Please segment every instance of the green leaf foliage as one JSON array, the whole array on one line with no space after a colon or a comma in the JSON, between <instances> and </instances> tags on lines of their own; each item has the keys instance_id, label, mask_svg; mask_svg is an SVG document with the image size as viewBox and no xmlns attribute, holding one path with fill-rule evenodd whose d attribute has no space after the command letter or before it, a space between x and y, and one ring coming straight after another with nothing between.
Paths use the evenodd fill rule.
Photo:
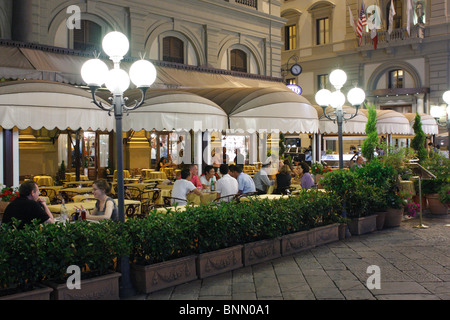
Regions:
<instances>
[{"instance_id":1,"label":"green leaf foliage","mask_svg":"<svg viewBox=\"0 0 450 320\"><path fill-rule=\"evenodd\" d=\"M367 137L363 142L361 149L362 154L367 161L373 160L374 156L374 150L378 144L378 135L376 125L377 119L377 115L376 111L375 106L371 105L373 106L368 106L368 120L366 124L365 130Z\"/></svg>"},{"instance_id":2,"label":"green leaf foliage","mask_svg":"<svg viewBox=\"0 0 450 320\"><path fill-rule=\"evenodd\" d=\"M426 140L426 136L422 128L421 118L419 114L420 113L416 113L416 117L415 118L413 127L415 135L411 142L411 146L417 153L418 159L419 157L419 162L421 163L427 159L428 155L425 145Z\"/></svg>"}]
</instances>

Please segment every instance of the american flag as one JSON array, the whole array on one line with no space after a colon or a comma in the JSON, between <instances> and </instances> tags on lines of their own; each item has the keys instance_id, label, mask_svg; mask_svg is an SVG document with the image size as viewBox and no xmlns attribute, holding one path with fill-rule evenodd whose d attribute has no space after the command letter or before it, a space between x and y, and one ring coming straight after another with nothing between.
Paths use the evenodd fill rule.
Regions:
<instances>
[{"instance_id":1,"label":"american flag","mask_svg":"<svg viewBox=\"0 0 450 320\"><path fill-rule=\"evenodd\" d=\"M367 21L366 19L364 7L362 2L361 7L361 9L359 17L357 24L357 33L361 42L363 30L363 27L367 25Z\"/></svg>"}]
</instances>

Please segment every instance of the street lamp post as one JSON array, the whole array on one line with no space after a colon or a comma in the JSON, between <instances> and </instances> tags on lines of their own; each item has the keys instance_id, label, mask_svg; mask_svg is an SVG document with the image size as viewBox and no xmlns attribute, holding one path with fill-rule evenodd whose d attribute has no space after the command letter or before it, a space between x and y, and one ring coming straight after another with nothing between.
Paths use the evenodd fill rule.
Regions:
<instances>
[{"instance_id":1,"label":"street lamp post","mask_svg":"<svg viewBox=\"0 0 450 320\"><path fill-rule=\"evenodd\" d=\"M125 35L116 31L108 33L103 39L102 46L104 51L114 63L114 68L109 71L106 64L100 59L91 59L85 62L81 69L81 74L83 79L87 84L91 91L94 104L100 108L109 112L114 111L116 127L117 185L119 222L125 222L124 197L123 151L122 130L122 116L124 111L127 112L135 109L139 107L143 104L146 91L156 79L156 70L151 62L142 59L134 62L130 68L129 74L120 68L120 62L129 49L129 41ZM129 296L133 290L129 276L129 266L128 257L122 257L121 261L122 285L121 292L122 296ZM141 97L140 101L135 101L134 105L130 107L126 106L123 94L128 88L131 80L141 92ZM104 106L101 102L96 99L95 92L104 84L112 94L112 106Z\"/></svg>"},{"instance_id":2,"label":"street lamp post","mask_svg":"<svg viewBox=\"0 0 450 320\"><path fill-rule=\"evenodd\" d=\"M450 90L447 91L443 93L443 99L447 105L446 110L438 106L434 106L430 109L430 113L436 120L438 125L443 127L447 127L448 133L448 139L447 144L449 149L450 147ZM439 119L443 116L447 117L446 118L446 122L442 123Z\"/></svg>"},{"instance_id":3,"label":"street lamp post","mask_svg":"<svg viewBox=\"0 0 450 320\"><path fill-rule=\"evenodd\" d=\"M332 85L335 87L336 91L332 92L326 89L322 89L317 92L315 96L315 99L318 105L322 107L324 112L324 116L338 125L339 160L339 169L343 169L343 137L342 126L343 122L351 119L357 116L358 110L361 104L365 99L365 94L363 90L357 87L353 88L348 92L347 97L348 101L356 108L356 112L348 117L345 117L346 113L342 108L345 102L345 95L340 90L346 81L347 77L344 71L337 68L336 70L332 71L329 78ZM327 114L326 109L330 104L334 109L333 114Z\"/></svg>"}]
</instances>

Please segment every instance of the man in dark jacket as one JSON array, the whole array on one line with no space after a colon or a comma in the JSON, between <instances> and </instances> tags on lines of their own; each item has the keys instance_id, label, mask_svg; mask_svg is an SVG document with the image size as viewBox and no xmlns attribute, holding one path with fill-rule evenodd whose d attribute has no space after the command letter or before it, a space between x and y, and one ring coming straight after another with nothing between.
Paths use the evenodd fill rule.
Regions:
<instances>
[{"instance_id":1,"label":"man in dark jacket","mask_svg":"<svg viewBox=\"0 0 450 320\"><path fill-rule=\"evenodd\" d=\"M6 207L2 221L3 224L12 222L12 218L22 221L17 228L22 228L27 224L31 224L34 219L36 219L41 223L54 223L54 218L46 204L45 200L43 198L39 198L39 189L36 182L29 180L21 184L19 188L19 196L15 199Z\"/></svg>"}]
</instances>

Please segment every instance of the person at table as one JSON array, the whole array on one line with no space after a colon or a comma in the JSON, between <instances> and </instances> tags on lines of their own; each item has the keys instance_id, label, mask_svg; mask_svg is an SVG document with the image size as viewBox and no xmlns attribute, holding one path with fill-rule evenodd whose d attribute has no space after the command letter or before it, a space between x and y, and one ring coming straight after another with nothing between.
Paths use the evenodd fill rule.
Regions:
<instances>
[{"instance_id":1,"label":"person at table","mask_svg":"<svg viewBox=\"0 0 450 320\"><path fill-rule=\"evenodd\" d=\"M237 180L238 184L238 194L243 194L252 192L256 192L256 189L255 184L253 180L249 175L242 172L242 166L236 165L232 165L229 167L230 175L233 177Z\"/></svg>"},{"instance_id":2,"label":"person at table","mask_svg":"<svg viewBox=\"0 0 450 320\"><path fill-rule=\"evenodd\" d=\"M118 208L116 204L112 198L107 195L111 192L111 187L110 183L103 179L101 179L94 182L92 192L97 201L94 208L91 213L89 210L84 209L82 205L79 207L75 206L76 209L86 210L86 219L93 220L105 220L110 219L114 221L119 221L118 212Z\"/></svg>"},{"instance_id":3,"label":"person at table","mask_svg":"<svg viewBox=\"0 0 450 320\"><path fill-rule=\"evenodd\" d=\"M192 164L189 166L190 176L189 182L190 180L194 185L197 188L202 188L202 184L198 175L198 169L197 165L193 164Z\"/></svg>"},{"instance_id":4,"label":"person at table","mask_svg":"<svg viewBox=\"0 0 450 320\"><path fill-rule=\"evenodd\" d=\"M187 195L192 192L200 196L202 195L202 192L196 188L194 184L190 181L191 177L191 171L188 169L183 169L181 172L181 179L175 181L172 191L172 197L178 199L172 199L172 205L187 205Z\"/></svg>"},{"instance_id":5,"label":"person at table","mask_svg":"<svg viewBox=\"0 0 450 320\"><path fill-rule=\"evenodd\" d=\"M208 165L206 166L205 167L205 173L200 176L200 180L203 189L207 189L211 187L211 178L214 183L215 186L217 182L217 180L215 174L214 166Z\"/></svg>"},{"instance_id":6,"label":"person at table","mask_svg":"<svg viewBox=\"0 0 450 320\"><path fill-rule=\"evenodd\" d=\"M22 229L25 225L30 224L36 219L40 223L55 223L54 217L47 206L45 199L39 197L40 194L38 184L30 179L20 185L19 190L19 197L15 198L6 208L3 217L2 224L11 223L13 218L14 218L20 221L18 228Z\"/></svg>"},{"instance_id":7,"label":"person at table","mask_svg":"<svg viewBox=\"0 0 450 320\"><path fill-rule=\"evenodd\" d=\"M309 171L310 171L310 168L307 163L303 162L301 162L299 168L301 176L300 183L302 188L304 189L308 189L314 186L314 181L312 176Z\"/></svg>"},{"instance_id":8,"label":"person at table","mask_svg":"<svg viewBox=\"0 0 450 320\"><path fill-rule=\"evenodd\" d=\"M166 157L161 157L156 167L156 171L162 171L160 170L170 165Z\"/></svg>"},{"instance_id":9,"label":"person at table","mask_svg":"<svg viewBox=\"0 0 450 320\"><path fill-rule=\"evenodd\" d=\"M254 175L253 180L255 185L256 191L260 194L266 194L267 192L268 187L274 185L274 181L269 179L268 173L267 172L269 168L270 164L264 164L258 172Z\"/></svg>"},{"instance_id":10,"label":"person at table","mask_svg":"<svg viewBox=\"0 0 450 320\"><path fill-rule=\"evenodd\" d=\"M362 156L358 156L354 165L353 164L352 170L356 170L362 168L364 165L364 158Z\"/></svg>"},{"instance_id":11,"label":"person at table","mask_svg":"<svg viewBox=\"0 0 450 320\"><path fill-rule=\"evenodd\" d=\"M221 198L222 201L228 202L238 193L239 189L237 180L229 174L229 166L226 164L221 164L219 169L222 176L217 182L217 186L216 188L217 194L217 198Z\"/></svg>"},{"instance_id":12,"label":"person at table","mask_svg":"<svg viewBox=\"0 0 450 320\"><path fill-rule=\"evenodd\" d=\"M274 193L277 194L286 194L286 190L290 187L292 178L292 172L290 167L288 164L284 164L281 168L279 173L276 176L276 183L277 187Z\"/></svg>"}]
</instances>

